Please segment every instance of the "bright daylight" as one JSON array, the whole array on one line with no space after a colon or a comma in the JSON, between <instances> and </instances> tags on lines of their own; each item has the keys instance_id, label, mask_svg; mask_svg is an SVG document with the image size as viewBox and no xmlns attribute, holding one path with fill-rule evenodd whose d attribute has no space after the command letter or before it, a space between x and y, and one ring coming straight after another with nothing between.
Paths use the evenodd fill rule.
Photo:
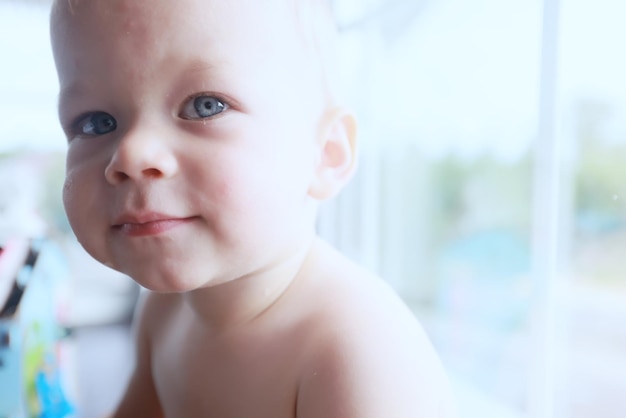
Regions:
<instances>
[{"instance_id":1,"label":"bright daylight","mask_svg":"<svg viewBox=\"0 0 626 418\"><path fill-rule=\"evenodd\" d=\"M616 0L335 0L333 4L338 26L342 91L359 121L358 170L340 196L322 205L316 226L318 234L351 259L383 278L417 318L444 366L460 418L623 418L626 413L626 124L626 60L623 53L625 3ZM71 230L61 199L68 145L57 118L58 81L48 35L51 0L0 0L0 341L0 417L102 417L110 415L120 400L133 368L133 312L146 290L122 273L99 264L86 253Z\"/></svg>"}]
</instances>

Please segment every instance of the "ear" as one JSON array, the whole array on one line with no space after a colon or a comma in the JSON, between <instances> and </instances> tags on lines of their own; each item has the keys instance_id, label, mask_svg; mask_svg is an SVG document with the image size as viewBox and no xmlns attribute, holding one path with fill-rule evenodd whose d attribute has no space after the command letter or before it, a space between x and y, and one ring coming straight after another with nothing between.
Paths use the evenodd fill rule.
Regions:
<instances>
[{"instance_id":1,"label":"ear","mask_svg":"<svg viewBox=\"0 0 626 418\"><path fill-rule=\"evenodd\" d=\"M336 195L351 178L356 168L357 162L357 127L354 115L342 108L336 107L327 111L321 120L317 145L319 153L316 163L316 169L307 194L317 200L326 200Z\"/></svg>"}]
</instances>

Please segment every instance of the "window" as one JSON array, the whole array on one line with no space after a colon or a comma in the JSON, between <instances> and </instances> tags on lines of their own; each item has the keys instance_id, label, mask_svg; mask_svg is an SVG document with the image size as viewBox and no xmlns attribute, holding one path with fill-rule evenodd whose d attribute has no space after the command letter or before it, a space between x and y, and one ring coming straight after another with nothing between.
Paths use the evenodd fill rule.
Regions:
<instances>
[{"instance_id":1,"label":"window","mask_svg":"<svg viewBox=\"0 0 626 418\"><path fill-rule=\"evenodd\" d=\"M468 417L617 417L626 405L620 394L626 390L626 369L623 355L626 337L621 324L625 318L626 282L622 261L625 249L623 169L626 161L623 116L626 95L620 75L626 73L626 61L619 58L619 40L626 36L618 17L623 15L617 2L564 2L476 0L353 2L337 2L351 13L342 36L345 47L360 53L345 56L352 87L350 93L363 125L360 172L339 200L326 206L320 220L320 231L336 245L389 280L422 320L451 374L463 414Z\"/></svg>"},{"instance_id":2,"label":"window","mask_svg":"<svg viewBox=\"0 0 626 418\"><path fill-rule=\"evenodd\" d=\"M324 206L319 222L319 232L344 252L388 280L420 318L449 371L463 417L585 418L590 417L619 418L626 409L626 264L626 152L626 61L621 49L626 30L621 18L626 14L626 5L614 0L542 0L334 0L342 30L340 47L347 97L360 119L360 166L356 177L338 199ZM19 167L37 167L39 175L21 183L45 195L42 200L27 194L0 200L40 207L46 221L67 232L58 192L63 176L62 153L66 144L56 119L55 99L57 87L48 41L46 1L0 1L0 115L0 173ZM16 185L5 173L5 190Z\"/></svg>"}]
</instances>

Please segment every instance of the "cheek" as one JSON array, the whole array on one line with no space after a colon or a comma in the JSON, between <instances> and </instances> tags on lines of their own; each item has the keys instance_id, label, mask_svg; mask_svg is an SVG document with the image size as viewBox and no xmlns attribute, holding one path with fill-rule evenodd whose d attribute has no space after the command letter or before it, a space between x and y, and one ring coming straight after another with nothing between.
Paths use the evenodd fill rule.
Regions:
<instances>
[{"instance_id":1,"label":"cheek","mask_svg":"<svg viewBox=\"0 0 626 418\"><path fill-rule=\"evenodd\" d=\"M66 214L70 224L74 232L79 239L83 232L81 227L83 223L81 215L86 212L81 210L81 205L80 203L83 199L81 191L82 187L80 181L77 181L77 176L70 173L67 174L63 188L62 197Z\"/></svg>"},{"instance_id":2,"label":"cheek","mask_svg":"<svg viewBox=\"0 0 626 418\"><path fill-rule=\"evenodd\" d=\"M79 172L68 172L64 184L62 197L65 210L68 220L76 238L87 253L100 262L111 266L106 234L108 225L106 209L110 202L102 194L102 188L91 178Z\"/></svg>"},{"instance_id":3,"label":"cheek","mask_svg":"<svg viewBox=\"0 0 626 418\"><path fill-rule=\"evenodd\" d=\"M240 223L254 222L263 219L270 222L274 217L284 217L299 208L293 206L303 202L307 194L312 168L311 161L303 156L303 149L294 149L284 146L249 149L237 149L231 152L221 152L219 158L209 155L204 158L197 158L204 163L188 161L186 177L189 183L189 194L199 207L207 208L211 211L219 211L221 220L238 219ZM306 154L310 157L310 152Z\"/></svg>"},{"instance_id":4,"label":"cheek","mask_svg":"<svg viewBox=\"0 0 626 418\"><path fill-rule=\"evenodd\" d=\"M217 181L215 186L214 191L216 198L220 201L228 201L232 198L234 186L232 182L227 179L223 178Z\"/></svg>"},{"instance_id":5,"label":"cheek","mask_svg":"<svg viewBox=\"0 0 626 418\"><path fill-rule=\"evenodd\" d=\"M100 223L103 213L101 212L103 205L99 205L97 200L99 196L98 187L93 178L91 178L85 173L75 170L68 170L65 180L62 193L62 198L66 214L70 224L75 234L81 243L85 240L95 236L94 232L96 227Z\"/></svg>"}]
</instances>

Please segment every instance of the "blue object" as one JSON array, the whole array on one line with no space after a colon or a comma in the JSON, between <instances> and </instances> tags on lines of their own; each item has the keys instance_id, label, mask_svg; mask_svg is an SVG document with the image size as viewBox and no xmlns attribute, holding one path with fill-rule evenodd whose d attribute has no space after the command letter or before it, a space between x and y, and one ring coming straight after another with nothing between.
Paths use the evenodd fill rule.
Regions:
<instances>
[{"instance_id":1,"label":"blue object","mask_svg":"<svg viewBox=\"0 0 626 418\"><path fill-rule=\"evenodd\" d=\"M73 415L74 409L64 395L56 355L56 349L59 335L54 294L54 288L67 272L60 253L52 244L46 241L29 241L29 252L21 267L13 275L15 282L12 293L6 306L0 306L0 417L31 418L65 418Z\"/></svg>"}]
</instances>

